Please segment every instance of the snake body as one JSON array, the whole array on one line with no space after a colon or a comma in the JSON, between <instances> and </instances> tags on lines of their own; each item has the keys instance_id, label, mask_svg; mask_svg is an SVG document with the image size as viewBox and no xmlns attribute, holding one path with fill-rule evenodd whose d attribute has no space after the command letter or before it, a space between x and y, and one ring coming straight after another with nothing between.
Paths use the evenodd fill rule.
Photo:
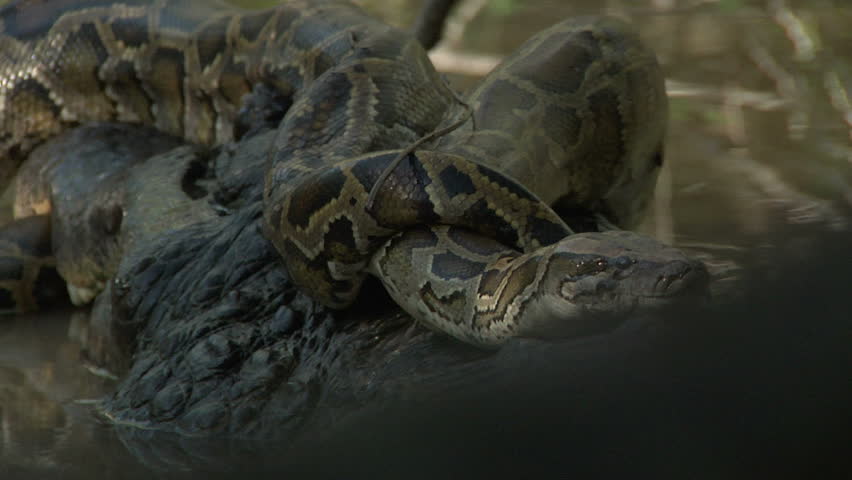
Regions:
<instances>
[{"instance_id":1,"label":"snake body","mask_svg":"<svg viewBox=\"0 0 852 480\"><path fill-rule=\"evenodd\" d=\"M264 187L264 228L282 256L294 281L318 301L336 309L352 304L368 271L380 278L396 300L419 320L468 342L496 346L513 334L541 330L544 309L555 310L570 321L581 308L553 307L551 298L575 306L577 290L565 289L565 279L625 288L596 287L600 310L621 310L641 297L666 297L682 290L670 287L702 269L675 250L629 233L576 235L551 206L580 215L599 214L621 227L633 225L650 197L662 159L666 100L657 60L626 24L610 19L575 19L561 22L530 40L465 98L474 118L457 130L413 151L402 150L431 132L456 123L468 113L436 73L420 45L408 35L387 26L346 2L293 0L266 11L249 11L209 2L172 0L108 2L96 0L64 1L46 5L34 0L18 0L0 10L0 174L7 179L33 146L71 126L101 120L146 123L199 144L217 144L233 139L233 122L243 97L258 85L274 88L288 105L271 151ZM650 286L628 280L631 276L656 279Z\"/></svg>"}]
</instances>

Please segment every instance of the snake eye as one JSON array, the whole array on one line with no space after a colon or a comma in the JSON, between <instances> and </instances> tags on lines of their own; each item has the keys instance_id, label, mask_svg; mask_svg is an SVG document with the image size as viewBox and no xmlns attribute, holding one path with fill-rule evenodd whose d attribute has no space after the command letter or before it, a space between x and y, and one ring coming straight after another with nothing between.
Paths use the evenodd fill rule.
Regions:
<instances>
[{"instance_id":1,"label":"snake eye","mask_svg":"<svg viewBox=\"0 0 852 480\"><path fill-rule=\"evenodd\" d=\"M572 282L589 275L595 275L606 270L609 264L606 258L601 256L586 254L565 253L555 254L552 260L552 267L557 271L564 272L566 281Z\"/></svg>"},{"instance_id":2,"label":"snake eye","mask_svg":"<svg viewBox=\"0 0 852 480\"><path fill-rule=\"evenodd\" d=\"M628 268L634 264L634 260L629 257L625 256L621 256L614 259L614 263L617 268L623 270Z\"/></svg>"},{"instance_id":3,"label":"snake eye","mask_svg":"<svg viewBox=\"0 0 852 480\"><path fill-rule=\"evenodd\" d=\"M583 260L577 264L577 273L580 275L585 275L594 274L606 270L608 263L606 259L602 257L594 257L592 258Z\"/></svg>"}]
</instances>

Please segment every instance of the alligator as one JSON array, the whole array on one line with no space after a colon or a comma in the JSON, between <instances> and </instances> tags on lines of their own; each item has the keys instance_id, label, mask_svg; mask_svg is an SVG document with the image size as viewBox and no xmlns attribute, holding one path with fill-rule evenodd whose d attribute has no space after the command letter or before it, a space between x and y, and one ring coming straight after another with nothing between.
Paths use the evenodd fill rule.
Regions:
<instances>
[{"instance_id":1,"label":"alligator","mask_svg":"<svg viewBox=\"0 0 852 480\"><path fill-rule=\"evenodd\" d=\"M86 152L84 161L96 166L116 157L117 139L137 138L166 152L117 164L113 173L98 176L70 161L50 170L37 196L50 195L53 248L72 301L81 303L94 298L86 347L92 360L115 371L122 380L98 408L114 424L191 435L265 438L288 437L363 406L425 388L445 391L493 376L492 362L505 366L507 355L534 353L539 340L519 339L497 354L452 340L444 333L423 326L398 309L377 281L367 281L356 305L342 312L328 308L300 289L283 263L280 247L270 240L268 200L263 178L269 178L270 148L280 138L279 123L286 123L292 114L281 90L257 82L233 122L236 140L169 149L168 128L139 134L126 124L94 125L54 138L36 149L31 159L48 152ZM607 312L607 305L625 302L619 290L625 286L649 297L691 301L702 296L708 280L705 267L678 250L637 234L621 232L597 237L567 236L565 242L599 237L617 248L596 251L592 262L579 263L569 282L590 306L604 311L570 323L570 332L546 331L545 338L586 337L643 324L651 315L632 311ZM628 171L618 177L617 203L596 202L610 215L631 219L640 208L623 196L633 192L644 203L663 159L658 137L664 130L664 122L654 121L650 141L640 141L642 172ZM532 195L494 171L479 174L522 200ZM650 181L633 186L628 178L647 174ZM570 210L564 220L580 231L572 222L575 211ZM72 239L76 247L69 256L64 248ZM402 132L403 144L418 139ZM34 142L34 136L24 136L21 142ZM494 115L495 103L484 106ZM345 41L356 42L359 31ZM289 161L276 159L277 168ZM660 100L649 94L648 103Z\"/></svg>"},{"instance_id":2,"label":"alligator","mask_svg":"<svg viewBox=\"0 0 852 480\"><path fill-rule=\"evenodd\" d=\"M99 406L99 411L116 424L144 430L157 429L188 435L273 438L294 437L314 421L327 421L328 410L353 411L416 388L446 391L483 380L477 370L493 373L490 361L505 366L510 351L522 356L535 351L537 341L520 341L521 349L509 348L496 357L491 351L472 348L413 321L397 308L378 282L370 282L362 293L366 305L341 312L322 307L293 284L274 247L263 235L260 179L272 130L268 125L234 143L211 150L183 146L135 164L120 182L111 181L99 192L120 190L123 221L116 235L125 247L115 274L94 302L84 343L90 360L120 375L121 381ZM80 127L86 133L59 137L43 147L73 152L84 148L93 159L92 135L128 137L139 127L109 124ZM571 334L586 337L647 324L651 313L595 318ZM96 251L115 239L105 236L97 221L78 222L75 237ZM153 143L151 131L143 131L146 141ZM103 211L90 211L89 220Z\"/></svg>"}]
</instances>

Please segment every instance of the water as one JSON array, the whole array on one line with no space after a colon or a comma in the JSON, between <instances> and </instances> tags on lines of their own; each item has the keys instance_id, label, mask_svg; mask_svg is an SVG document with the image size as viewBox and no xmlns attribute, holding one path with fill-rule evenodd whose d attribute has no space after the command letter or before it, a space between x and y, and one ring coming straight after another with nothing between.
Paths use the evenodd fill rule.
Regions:
<instances>
[{"instance_id":1,"label":"water","mask_svg":"<svg viewBox=\"0 0 852 480\"><path fill-rule=\"evenodd\" d=\"M625 18L637 25L644 40L655 48L667 74L672 113L665 168L659 184L653 212L640 229L705 257L723 285L738 274L744 259L795 257L815 245L810 239L818 232L848 229L852 202L852 51L852 7L844 0L717 0L564 1L560 0L470 0L456 13L447 31L447 40L432 53L435 61L459 88L466 88L497 59L537 31L566 16L605 13ZM111 427L93 414L89 401L110 390L113 380L93 374L79 353L76 330L83 327L68 313L5 320L0 325L0 476L4 478L70 478L71 473L90 478L146 478L155 456L124 449ZM376 2L379 14L396 14L387 20L403 24L412 17L414 1Z\"/></svg>"}]
</instances>

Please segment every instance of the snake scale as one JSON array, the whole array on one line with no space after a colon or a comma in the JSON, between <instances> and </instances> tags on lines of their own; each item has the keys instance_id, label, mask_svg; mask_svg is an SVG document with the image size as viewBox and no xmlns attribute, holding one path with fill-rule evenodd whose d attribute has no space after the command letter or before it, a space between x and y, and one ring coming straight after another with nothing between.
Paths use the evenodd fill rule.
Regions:
<instances>
[{"instance_id":1,"label":"snake scale","mask_svg":"<svg viewBox=\"0 0 852 480\"><path fill-rule=\"evenodd\" d=\"M674 249L625 231L576 234L551 207L578 215L596 215L624 228L635 224L651 196L661 163L667 104L661 74L654 55L623 22L602 18L568 19L536 35L508 58L460 103L433 68L421 46L412 37L386 25L343 1L291 0L265 11L242 10L224 4L190 0L54 0L17 0L0 10L0 179L9 180L31 148L71 126L102 120L143 123L201 145L219 144L233 140L234 119L246 94L260 84L277 90L288 105L271 150L264 186L264 230L282 256L294 281L319 302L337 309L352 304L367 273L376 274L399 304L421 322L473 344L495 347L511 336L574 329L572 322L584 314L630 310L637 305L673 296L693 285L704 267ZM431 132L465 121L471 109L472 117L459 128L413 150L408 147Z\"/></svg>"}]
</instances>

